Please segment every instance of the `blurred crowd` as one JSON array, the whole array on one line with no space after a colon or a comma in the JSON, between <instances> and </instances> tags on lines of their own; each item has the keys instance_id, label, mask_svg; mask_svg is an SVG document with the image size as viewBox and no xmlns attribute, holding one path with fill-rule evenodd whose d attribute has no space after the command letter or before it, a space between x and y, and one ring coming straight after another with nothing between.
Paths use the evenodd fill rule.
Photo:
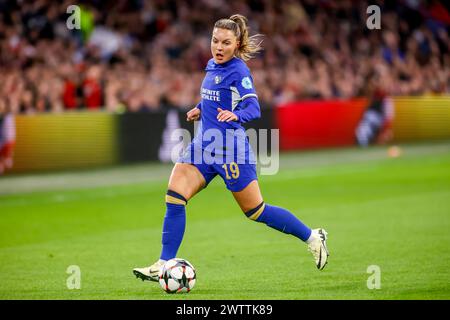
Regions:
<instances>
[{"instance_id":1,"label":"blurred crowd","mask_svg":"<svg viewBox=\"0 0 450 320\"><path fill-rule=\"evenodd\" d=\"M370 29L366 26L368 1L296 0L249 0L245 1L221 0L157 0L77 1L78 11L68 10L73 1L27 0L0 0L0 109L20 113L55 112L78 109L104 109L114 112L141 112L157 110L161 108L192 108L199 100L199 92L205 66L210 57L210 38L214 21L238 12L248 17L251 34L262 34L264 51L249 63L261 104L268 107L295 100L314 99L348 98L367 95L375 88L392 95L448 94L450 90L450 11L444 2L412 0L396 1L369 1L381 8L381 29ZM80 28L70 29L74 22L73 12L80 12Z\"/></svg>"}]
</instances>

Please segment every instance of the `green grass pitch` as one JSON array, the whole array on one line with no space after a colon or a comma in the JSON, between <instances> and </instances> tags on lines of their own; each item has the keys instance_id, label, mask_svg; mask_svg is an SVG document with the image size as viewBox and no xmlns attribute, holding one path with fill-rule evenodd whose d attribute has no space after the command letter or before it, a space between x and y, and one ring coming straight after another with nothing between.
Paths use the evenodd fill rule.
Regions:
<instances>
[{"instance_id":1,"label":"green grass pitch","mask_svg":"<svg viewBox=\"0 0 450 320\"><path fill-rule=\"evenodd\" d=\"M310 227L325 227L329 234L329 265L322 271L317 270L305 245L295 238L246 219L219 178L190 202L187 208L187 229L178 256L187 259L196 267L198 280L192 292L184 295L169 295L163 292L157 283L143 282L133 276L132 267L150 265L159 257L162 223L165 209L164 196L171 165L149 164L70 172L0 177L0 299L221 299L450 299L450 141L402 145L403 155L398 158L388 158L386 146L360 150L355 148L282 154L279 174L272 176L260 176L260 184L266 203L286 207ZM81 289L68 290L66 283L68 278L67 267L77 264L81 271ZM368 289L367 281L372 274L367 272L371 264L380 267L381 289Z\"/></svg>"}]
</instances>

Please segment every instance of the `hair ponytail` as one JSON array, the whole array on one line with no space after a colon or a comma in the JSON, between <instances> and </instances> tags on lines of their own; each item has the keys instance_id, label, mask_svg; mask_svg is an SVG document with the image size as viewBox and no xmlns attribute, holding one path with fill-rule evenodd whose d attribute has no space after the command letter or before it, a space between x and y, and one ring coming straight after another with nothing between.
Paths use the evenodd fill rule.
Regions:
<instances>
[{"instance_id":1,"label":"hair ponytail","mask_svg":"<svg viewBox=\"0 0 450 320\"><path fill-rule=\"evenodd\" d=\"M216 28L221 28L223 29L232 30L236 36L239 42L239 46L237 49L236 55L243 60L246 61L254 57L255 54L262 50L262 45L261 47L262 40L258 40L262 35L258 34L253 36L249 36L249 29L247 24L248 20L245 16L239 14L235 14L228 19L221 19L216 22L214 26Z\"/></svg>"}]
</instances>

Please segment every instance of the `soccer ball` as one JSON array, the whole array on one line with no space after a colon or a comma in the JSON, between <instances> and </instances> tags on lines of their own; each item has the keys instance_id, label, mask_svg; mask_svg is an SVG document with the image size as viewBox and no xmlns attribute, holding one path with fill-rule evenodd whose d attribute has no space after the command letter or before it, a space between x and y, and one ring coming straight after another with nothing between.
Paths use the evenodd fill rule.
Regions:
<instances>
[{"instance_id":1,"label":"soccer ball","mask_svg":"<svg viewBox=\"0 0 450 320\"><path fill-rule=\"evenodd\" d=\"M162 289L168 293L175 293L190 292L194 286L196 281L196 274L195 269L191 263L184 259L176 258L167 261L164 265L159 272L159 282Z\"/></svg>"}]
</instances>

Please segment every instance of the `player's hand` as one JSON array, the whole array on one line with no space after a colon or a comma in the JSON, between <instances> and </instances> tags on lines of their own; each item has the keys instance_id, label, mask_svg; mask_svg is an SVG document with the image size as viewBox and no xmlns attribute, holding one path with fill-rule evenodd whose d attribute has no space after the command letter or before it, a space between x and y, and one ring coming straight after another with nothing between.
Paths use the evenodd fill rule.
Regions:
<instances>
[{"instance_id":1,"label":"player's hand","mask_svg":"<svg viewBox=\"0 0 450 320\"><path fill-rule=\"evenodd\" d=\"M217 116L217 118L219 122L222 122L227 121L225 122L233 121L237 121L238 119L238 118L233 112L226 110L222 110L221 108L217 108L217 110L219 113Z\"/></svg>"},{"instance_id":2,"label":"player's hand","mask_svg":"<svg viewBox=\"0 0 450 320\"><path fill-rule=\"evenodd\" d=\"M196 121L200 118L201 110L196 107L187 112L187 121Z\"/></svg>"}]
</instances>

